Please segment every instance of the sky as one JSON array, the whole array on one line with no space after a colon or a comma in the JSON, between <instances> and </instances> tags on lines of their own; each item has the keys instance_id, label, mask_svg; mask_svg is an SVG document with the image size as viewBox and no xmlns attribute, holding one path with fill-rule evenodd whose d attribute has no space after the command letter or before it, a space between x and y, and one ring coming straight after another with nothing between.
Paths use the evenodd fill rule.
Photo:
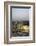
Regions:
<instances>
[{"instance_id":1,"label":"sky","mask_svg":"<svg viewBox=\"0 0 36 46\"><path fill-rule=\"evenodd\" d=\"M24 8L12 8L12 21L28 21L29 19L29 9L27 8L28 9Z\"/></svg>"}]
</instances>

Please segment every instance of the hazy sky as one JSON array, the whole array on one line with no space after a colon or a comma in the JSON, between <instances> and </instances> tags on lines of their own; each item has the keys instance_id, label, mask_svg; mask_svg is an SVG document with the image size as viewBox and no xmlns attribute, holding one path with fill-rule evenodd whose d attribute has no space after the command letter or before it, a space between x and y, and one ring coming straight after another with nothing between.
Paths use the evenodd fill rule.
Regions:
<instances>
[{"instance_id":1,"label":"hazy sky","mask_svg":"<svg viewBox=\"0 0 36 46\"><path fill-rule=\"evenodd\" d=\"M12 15L12 21L28 21L29 19L29 9L23 8L24 9L20 8L12 8L12 12L13 10Z\"/></svg>"}]
</instances>

